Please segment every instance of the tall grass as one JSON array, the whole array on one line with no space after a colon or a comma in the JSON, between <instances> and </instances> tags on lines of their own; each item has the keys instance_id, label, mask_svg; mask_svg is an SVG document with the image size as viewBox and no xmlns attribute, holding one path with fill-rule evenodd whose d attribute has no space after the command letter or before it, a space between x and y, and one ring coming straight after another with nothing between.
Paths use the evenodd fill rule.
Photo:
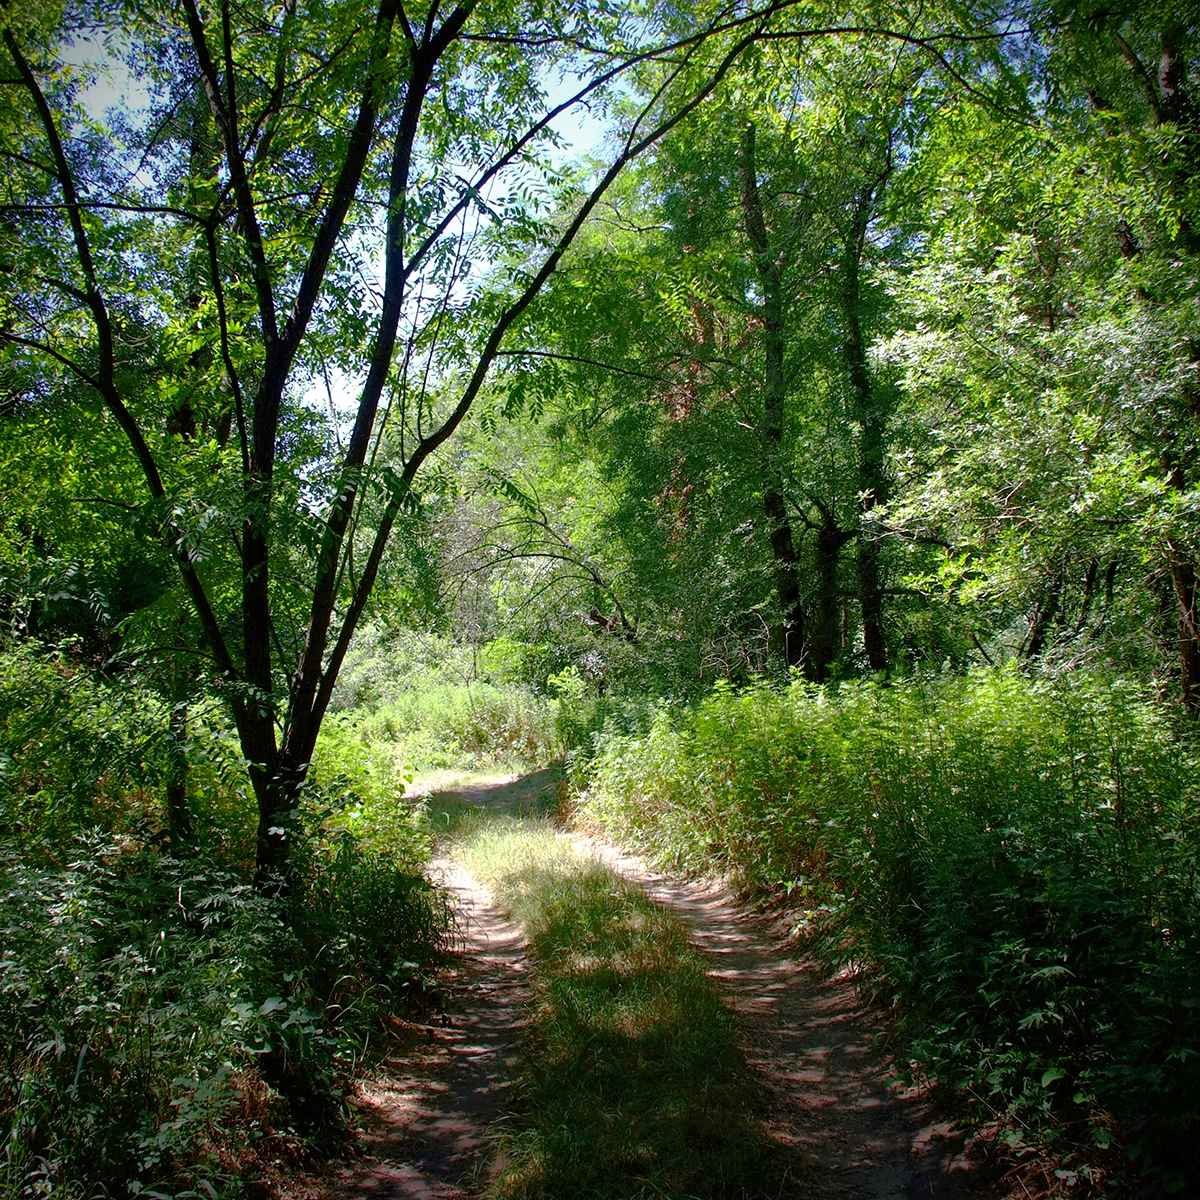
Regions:
<instances>
[{"instance_id":1,"label":"tall grass","mask_svg":"<svg viewBox=\"0 0 1200 1200\"><path fill-rule=\"evenodd\" d=\"M525 926L533 997L517 1106L502 1126L501 1147L509 1163L491 1190L495 1198L585 1197L627 1200L631 1197L700 1198L789 1195L782 1154L772 1147L755 1117L755 1096L736 1042L732 1020L679 922L635 887L596 862L573 853L546 822L508 819L477 822L458 850L474 874L492 884L500 901Z\"/></svg>"},{"instance_id":2,"label":"tall grass","mask_svg":"<svg viewBox=\"0 0 1200 1200\"><path fill-rule=\"evenodd\" d=\"M832 961L855 961L897 1016L914 1069L960 1089L1019 1155L1056 1154L1060 1179L1094 1183L1131 1169L1150 1190L1167 1195L1199 1184L1193 1150L1200 1128L1200 810L1194 757L1162 711L1119 682L1073 679L1069 686L1031 683L1015 673L997 672L879 686L853 683L827 692L796 684L789 691L719 689L693 709L664 710L647 736L600 739L584 809L607 829L689 867L728 871L754 886L790 893L799 921Z\"/></svg>"},{"instance_id":3,"label":"tall grass","mask_svg":"<svg viewBox=\"0 0 1200 1200\"><path fill-rule=\"evenodd\" d=\"M354 643L334 694L327 729L381 749L404 767L416 770L541 766L568 756L607 718L620 719L622 705L576 664L537 678L513 669L513 659L529 650L503 638L474 649L446 638L368 627Z\"/></svg>"},{"instance_id":4,"label":"tall grass","mask_svg":"<svg viewBox=\"0 0 1200 1200\"><path fill-rule=\"evenodd\" d=\"M527 689L513 686L501 687L483 682L469 683L434 683L397 694L386 703L339 718L353 724L366 739L395 746L393 753L407 764L423 770L468 765L482 766L513 760L535 764L546 764L555 754L553 716L545 698L536 697Z\"/></svg>"},{"instance_id":5,"label":"tall grass","mask_svg":"<svg viewBox=\"0 0 1200 1200\"><path fill-rule=\"evenodd\" d=\"M402 765L420 770L516 763L543 765L561 751L555 740L553 698L508 677L508 671L491 671L489 654L444 637L366 627L351 648L332 700L334 722L353 730L356 737L385 747Z\"/></svg>"}]
</instances>

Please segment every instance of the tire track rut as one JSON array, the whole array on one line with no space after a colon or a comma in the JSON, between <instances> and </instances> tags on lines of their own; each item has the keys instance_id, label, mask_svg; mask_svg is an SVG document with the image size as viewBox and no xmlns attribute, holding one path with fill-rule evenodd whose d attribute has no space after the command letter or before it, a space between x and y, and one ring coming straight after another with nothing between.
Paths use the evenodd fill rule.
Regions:
<instances>
[{"instance_id":1,"label":"tire track rut","mask_svg":"<svg viewBox=\"0 0 1200 1200\"><path fill-rule=\"evenodd\" d=\"M521 931L494 906L488 893L452 859L441 857L431 862L431 877L449 891L459 915L460 945L453 967L443 973L444 1010L437 1024L404 1027L396 1045L370 1080L360 1081L353 1100L365 1125L361 1158L342 1169L324 1190L325 1200L463 1200L476 1194L491 1170L498 1169L486 1138L487 1124L501 1113L513 1066L512 1045L524 1023L526 965Z\"/></svg>"},{"instance_id":2,"label":"tire track rut","mask_svg":"<svg viewBox=\"0 0 1200 1200\"><path fill-rule=\"evenodd\" d=\"M573 843L639 885L684 921L693 943L713 963L708 973L722 983L729 1005L742 1019L747 1057L767 1091L768 1124L775 1137L798 1147L815 1162L814 1195L832 1200L917 1200L924 1197L982 1200L995 1194L978 1166L961 1153L962 1138L920 1091L888 1083L889 1059L876 1050L887 1029L881 1014L860 1003L850 977L827 978L812 958L797 954L773 923L737 902L719 881L684 879L654 870L643 859L599 838L575 833Z\"/></svg>"},{"instance_id":3,"label":"tire track rut","mask_svg":"<svg viewBox=\"0 0 1200 1200\"><path fill-rule=\"evenodd\" d=\"M811 958L798 953L775 924L737 902L720 882L684 879L654 870L643 859L595 836L563 833L578 848L645 888L649 895L681 918L743 1025L745 1056L763 1084L768 1131L780 1142L795 1147L816 1166L810 1188L815 1200L990 1200L998 1194L976 1165L961 1153L962 1139L921 1092L888 1083L889 1058L876 1050L887 1030L883 1015L860 1003L850 977L827 978ZM373 1078L360 1083L354 1099L366 1125L362 1156L320 1189L325 1200L470 1200L502 1164L491 1160L487 1123L501 1115L516 1059L513 1044L524 1024L526 964L520 930L496 908L489 893L450 858L434 859L433 874L450 891L460 914L461 950L443 978L445 1009L439 1023L409 1027ZM544 770L531 776L438 780L437 793L495 811L530 813L553 793L555 778Z\"/></svg>"}]
</instances>

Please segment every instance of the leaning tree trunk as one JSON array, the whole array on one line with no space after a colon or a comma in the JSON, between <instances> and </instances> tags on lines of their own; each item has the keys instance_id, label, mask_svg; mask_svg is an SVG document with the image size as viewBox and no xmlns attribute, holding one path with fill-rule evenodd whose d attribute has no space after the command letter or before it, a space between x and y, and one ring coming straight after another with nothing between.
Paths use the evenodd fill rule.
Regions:
<instances>
[{"instance_id":1,"label":"leaning tree trunk","mask_svg":"<svg viewBox=\"0 0 1200 1200\"><path fill-rule=\"evenodd\" d=\"M1038 603L1030 620L1030 630L1021 652L1021 657L1028 661L1038 659L1044 653L1052 623L1058 614L1060 604L1061 580L1053 579L1049 582L1045 599Z\"/></svg>"}]
</instances>

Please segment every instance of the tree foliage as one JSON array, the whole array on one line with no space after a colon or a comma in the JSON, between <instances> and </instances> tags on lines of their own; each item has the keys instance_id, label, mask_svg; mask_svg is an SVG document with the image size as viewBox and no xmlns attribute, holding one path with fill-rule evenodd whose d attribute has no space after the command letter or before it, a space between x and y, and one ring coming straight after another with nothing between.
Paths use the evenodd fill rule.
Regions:
<instances>
[{"instance_id":1,"label":"tree foliage","mask_svg":"<svg viewBox=\"0 0 1200 1200\"><path fill-rule=\"evenodd\" d=\"M649 603L717 676L783 661L814 677L921 662L1022 659L1053 668L1108 655L1158 679L1190 709L1196 702L1195 537L1188 465L1195 435L1194 152L1195 29L1166 9L1100 17L1027 11L1031 26L976 27L976 43L947 59L901 43L838 39L801 47L768 39L698 118L669 135L598 215L536 311L519 369L537 369L608 477L615 501L608 526L628 575L625 591Z\"/></svg>"},{"instance_id":2,"label":"tree foliage","mask_svg":"<svg viewBox=\"0 0 1200 1200\"><path fill-rule=\"evenodd\" d=\"M120 433L140 477L138 504L172 556L204 637L208 673L227 697L259 801L259 876L281 870L287 858L287 825L332 689L400 515L417 503L416 476L472 409L503 342L624 165L696 108L781 11L793 36L807 36L811 14L798 4L676 13L568 5L463 4L451 9L356 4L203 9L189 0L179 6L69 8L58 14L14 13L2 32L13 75L4 89L5 154L12 168L3 252L14 285L4 299L6 366L17 394L70 387ZM551 155L555 117L582 102L615 112L619 129L612 160L574 195ZM81 49L104 44L144 106L98 114L88 99L96 69L77 63ZM334 419L322 422L311 394L325 383ZM555 105L545 91L556 74L569 96ZM334 384L358 398L339 415Z\"/></svg>"},{"instance_id":3,"label":"tree foliage","mask_svg":"<svg viewBox=\"0 0 1200 1200\"><path fill-rule=\"evenodd\" d=\"M1015 4L541 0L261 0L236 7L227 0L0 0L0 488L0 694L1 915L21 954L3 958L0 1001L19 1030L4 1103L10 1169L27 1180L44 1111L63 1172L87 1173L66 1136L105 980L125 999L146 981L155 936L179 941L146 1011L172 1065L196 1032L198 1081L221 1056L322 1113L363 1027L336 1014L419 990L421 971L385 930L407 926L424 965L444 941L444 911L417 873L425 837L399 782L406 763L573 753L576 777L599 745L626 792L648 776L669 801L676 763L701 748L703 787L649 823L641 791L625 816L650 838L813 874L767 880L817 889L891 973L880 976L923 1025L920 1054L1071 1137L1119 1131L1153 1187L1183 1178L1152 1111L1191 1086L1187 986L1195 902L1183 771L1199 702L1200 35L1192 5L1025 0ZM135 1063L142 1115L102 1125L128 1178L140 1153L194 1183L196 1139L168 1143L177 1087L116 1032L102 1050L115 1078ZM646 719L645 691L678 699L720 679L757 685L747 698L729 691L635 744L613 739ZM88 904L114 929L52 998L38 982L85 927ZM862 753L811 780L827 833L788 772L809 725L817 757ZM1020 676L1072 678L1085 665L1101 677L1080 708ZM209 937L182 897L233 896L239 915ZM1012 662L1012 674L897 688L899 676ZM229 1094L223 1079L184 1123L200 1139ZM1151 1015L1129 1020L1113 999L1128 968ZM1116 913L1122 933L1104 949L1079 950L1092 925ZM926 700L953 741L942 760L925 739ZM223 945L243 973L229 990L209 986ZM171 1009L171 984L197 990L196 1021ZM1064 1027L1089 1046L1056 1043L1046 1024L1079 1003ZM911 759L933 784L917 797L902 765ZM579 154L566 141L574 119L593 129ZM1003 973L1046 1004L1021 1009ZM964 898L962 880L988 877L991 893ZM97 1122L112 1094L99 1087L85 1107ZM1071 1074L1088 1115L1054 1085ZM244 1041L203 1040L225 1019ZM765 684L805 675L785 701ZM1063 983L1067 960L1096 976Z\"/></svg>"}]
</instances>

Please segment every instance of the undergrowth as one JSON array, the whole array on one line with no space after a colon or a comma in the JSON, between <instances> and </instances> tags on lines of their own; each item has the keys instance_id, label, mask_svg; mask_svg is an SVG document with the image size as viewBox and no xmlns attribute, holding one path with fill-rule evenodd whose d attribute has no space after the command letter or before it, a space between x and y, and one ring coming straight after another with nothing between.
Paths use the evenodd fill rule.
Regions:
<instances>
[{"instance_id":1,"label":"undergrowth","mask_svg":"<svg viewBox=\"0 0 1200 1200\"><path fill-rule=\"evenodd\" d=\"M284 899L261 896L252 889L254 811L244 771L217 710L194 709L189 725L188 792L196 843L174 854L165 831L166 707L155 694L120 679L96 679L60 657L16 649L0 657L0 1029L0 1195L67 1200L139 1194L207 1199L270 1194L279 1176L310 1154L329 1151L346 1136L344 1091L350 1076L383 1036L385 1015L418 1002L451 931L448 906L421 874L427 848L419 813L403 801L403 781L390 762L371 761L334 738L323 744L297 828L291 888Z\"/></svg>"},{"instance_id":2,"label":"undergrowth","mask_svg":"<svg viewBox=\"0 0 1200 1200\"><path fill-rule=\"evenodd\" d=\"M492 886L500 904L524 925L532 974L531 1016L516 1107L501 1126L500 1147L507 1164L490 1192L498 1200L574 1196L626 1200L631 1197L700 1198L789 1195L783 1152L770 1144L755 1114L755 1096L736 1042L732 1020L679 922L637 888L591 859L576 855L546 821L475 818L460 834L458 852L472 873Z\"/></svg>"},{"instance_id":3,"label":"undergrowth","mask_svg":"<svg viewBox=\"0 0 1200 1200\"><path fill-rule=\"evenodd\" d=\"M1194 1150L1200 1127L1200 825L1194 756L1160 709L1120 683L1072 679L1069 686L1032 683L1014 672L820 690L799 683L784 693L764 687L738 693L723 685L693 709L663 709L648 735L599 738L584 799L584 813L607 830L686 867L730 873L756 888L789 894L799 923L832 963L854 961L895 1014L913 1072L955 1087L1016 1157L1045 1162L1058 1182L1085 1191L1111 1185L1166 1196L1200 1187Z\"/></svg>"},{"instance_id":4,"label":"undergrowth","mask_svg":"<svg viewBox=\"0 0 1200 1200\"><path fill-rule=\"evenodd\" d=\"M491 679L485 662L477 662L470 650L441 638L367 627L355 641L335 690L326 728L379 748L404 767L421 771L514 764L543 765L562 751L556 728L557 706L553 697L506 678L503 672Z\"/></svg>"},{"instance_id":5,"label":"undergrowth","mask_svg":"<svg viewBox=\"0 0 1200 1200\"><path fill-rule=\"evenodd\" d=\"M526 671L513 672L511 659L517 645L501 638L476 651L448 639L370 626L359 633L337 683L323 736L367 745L408 770L423 772L451 769L523 769L544 766L572 754L606 718L619 718L621 705L575 664L532 680Z\"/></svg>"}]
</instances>

